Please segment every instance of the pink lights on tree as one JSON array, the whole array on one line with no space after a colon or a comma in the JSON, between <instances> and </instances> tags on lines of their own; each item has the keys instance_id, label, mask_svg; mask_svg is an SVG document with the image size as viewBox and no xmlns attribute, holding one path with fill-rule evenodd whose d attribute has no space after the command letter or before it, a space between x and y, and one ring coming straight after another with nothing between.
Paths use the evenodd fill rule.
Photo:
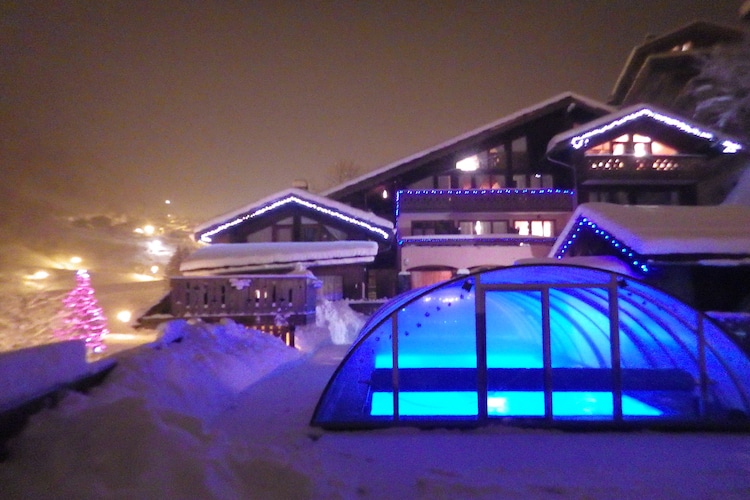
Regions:
<instances>
[{"instance_id":1,"label":"pink lights on tree","mask_svg":"<svg viewBox=\"0 0 750 500\"><path fill-rule=\"evenodd\" d=\"M66 340L83 339L88 349L94 353L102 352L105 348L103 341L104 337L108 334L107 321L102 309L99 305L94 293L89 273L85 270L79 270L76 274L76 287L63 299L64 309L62 316L62 327L54 331L57 337Z\"/></svg>"}]
</instances>

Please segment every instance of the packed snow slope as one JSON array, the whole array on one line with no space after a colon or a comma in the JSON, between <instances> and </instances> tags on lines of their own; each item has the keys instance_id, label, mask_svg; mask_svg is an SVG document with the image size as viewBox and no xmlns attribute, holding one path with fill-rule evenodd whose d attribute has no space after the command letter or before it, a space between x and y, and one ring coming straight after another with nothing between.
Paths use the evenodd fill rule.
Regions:
<instances>
[{"instance_id":1,"label":"packed snow slope","mask_svg":"<svg viewBox=\"0 0 750 500\"><path fill-rule=\"evenodd\" d=\"M740 434L628 432L581 433L496 427L467 430L420 430L405 428L374 431L329 432L307 425L320 394L363 320L341 304L320 309L319 324L298 329L299 350L290 349L271 336L227 322L218 326L172 322L155 343L117 354L119 364L104 383L87 394L69 393L58 406L33 416L25 430L8 444L8 459L0 464L2 498L183 498L253 499L446 498L591 498L603 499L684 498L750 499L750 436Z\"/></svg>"}]
</instances>

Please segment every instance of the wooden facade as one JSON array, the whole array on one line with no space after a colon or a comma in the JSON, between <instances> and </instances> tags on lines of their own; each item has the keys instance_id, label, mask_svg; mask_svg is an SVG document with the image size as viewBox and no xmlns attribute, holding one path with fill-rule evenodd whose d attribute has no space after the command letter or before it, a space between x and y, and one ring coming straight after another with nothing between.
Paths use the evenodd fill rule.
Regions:
<instances>
[{"instance_id":1,"label":"wooden facade","mask_svg":"<svg viewBox=\"0 0 750 500\"><path fill-rule=\"evenodd\" d=\"M371 173L326 191L324 195L357 208L370 211L394 222L396 217L395 195L398 191L409 190L501 189L510 188L529 189L554 188L573 189L576 183L569 168L563 168L548 160L546 153L548 144L552 137L575 126L603 116L615 110L606 105L571 93L565 93L542 102L473 131L449 140L440 145L386 166Z\"/></svg>"}]
</instances>

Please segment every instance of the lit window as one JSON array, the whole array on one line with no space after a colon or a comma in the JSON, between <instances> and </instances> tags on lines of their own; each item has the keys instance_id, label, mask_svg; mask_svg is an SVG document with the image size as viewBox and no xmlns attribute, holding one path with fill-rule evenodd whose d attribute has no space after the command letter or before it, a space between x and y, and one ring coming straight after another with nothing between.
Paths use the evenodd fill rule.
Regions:
<instances>
[{"instance_id":1,"label":"lit window","mask_svg":"<svg viewBox=\"0 0 750 500\"><path fill-rule=\"evenodd\" d=\"M514 223L514 227L518 232L519 235L524 236L528 236L530 233L530 225L529 221L515 221Z\"/></svg>"},{"instance_id":2,"label":"lit window","mask_svg":"<svg viewBox=\"0 0 750 500\"><path fill-rule=\"evenodd\" d=\"M524 221L518 220L514 222L514 227L518 232L519 235L524 236L530 236L551 237L553 234L553 222L548 220L542 220Z\"/></svg>"},{"instance_id":3,"label":"lit window","mask_svg":"<svg viewBox=\"0 0 750 500\"><path fill-rule=\"evenodd\" d=\"M666 156L676 155L679 153L675 149L662 143L652 140L650 136L639 134L625 134L609 142L602 143L589 148L586 152L587 155L594 156L603 156L608 155L617 156L632 155L638 157L642 157L651 155ZM601 165L596 164L593 168Z\"/></svg>"},{"instance_id":4,"label":"lit window","mask_svg":"<svg viewBox=\"0 0 750 500\"><path fill-rule=\"evenodd\" d=\"M536 220L531 222L531 234L535 236L541 236L548 237L552 236L552 225L551 221Z\"/></svg>"},{"instance_id":5,"label":"lit window","mask_svg":"<svg viewBox=\"0 0 750 500\"><path fill-rule=\"evenodd\" d=\"M651 146L652 154L659 156L668 156L675 155L678 153L675 149L657 141L652 141Z\"/></svg>"},{"instance_id":6,"label":"lit window","mask_svg":"<svg viewBox=\"0 0 750 500\"><path fill-rule=\"evenodd\" d=\"M474 155L456 162L456 168L459 170L468 172L475 171L479 168L479 159L477 155Z\"/></svg>"}]
</instances>

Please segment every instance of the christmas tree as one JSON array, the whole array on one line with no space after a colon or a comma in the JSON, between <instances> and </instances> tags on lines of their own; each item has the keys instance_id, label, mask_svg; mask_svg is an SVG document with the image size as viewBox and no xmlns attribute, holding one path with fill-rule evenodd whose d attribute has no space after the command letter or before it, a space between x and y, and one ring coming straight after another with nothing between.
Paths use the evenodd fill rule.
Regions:
<instances>
[{"instance_id":1,"label":"christmas tree","mask_svg":"<svg viewBox=\"0 0 750 500\"><path fill-rule=\"evenodd\" d=\"M87 348L92 352L98 353L104 350L105 346L103 342L104 337L108 334L107 321L102 309L99 305L94 293L89 273L85 270L79 270L76 274L76 286L63 300L64 310L62 317L63 326L55 332L57 337L66 340L80 339L85 340Z\"/></svg>"}]
</instances>

